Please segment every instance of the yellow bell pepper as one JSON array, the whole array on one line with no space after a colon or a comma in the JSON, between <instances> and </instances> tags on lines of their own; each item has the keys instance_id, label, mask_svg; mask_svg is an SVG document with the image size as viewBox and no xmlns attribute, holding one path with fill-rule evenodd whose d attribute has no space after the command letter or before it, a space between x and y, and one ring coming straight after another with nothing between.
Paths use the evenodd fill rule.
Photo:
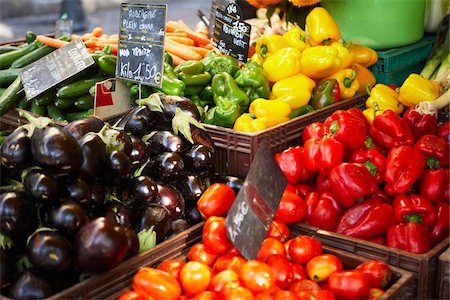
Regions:
<instances>
[{"instance_id":1,"label":"yellow bell pepper","mask_svg":"<svg viewBox=\"0 0 450 300\"><path fill-rule=\"evenodd\" d=\"M288 104L292 110L302 106L307 105L311 97L313 89L316 85L315 81L308 77L300 73L299 74L277 81L273 86L269 98L274 99L281 100Z\"/></svg>"},{"instance_id":2,"label":"yellow bell pepper","mask_svg":"<svg viewBox=\"0 0 450 300\"><path fill-rule=\"evenodd\" d=\"M233 129L237 131L246 132L256 132L261 131L267 129L267 126L259 119L255 119L249 114L243 114L237 118L234 124Z\"/></svg>"},{"instance_id":3,"label":"yellow bell pepper","mask_svg":"<svg viewBox=\"0 0 450 300\"><path fill-rule=\"evenodd\" d=\"M342 63L340 67L342 69L349 68L353 64L355 57L354 53L350 52L346 46L340 42L334 42L330 44L332 45L331 46L336 48L338 51L338 56L342 61Z\"/></svg>"},{"instance_id":4,"label":"yellow bell pepper","mask_svg":"<svg viewBox=\"0 0 450 300\"><path fill-rule=\"evenodd\" d=\"M352 97L355 95L359 88L359 83L356 79L357 73L358 72L354 70L349 68L348 69L344 69L339 71L328 77L325 79L331 79L333 78L337 80L339 84L341 99L347 99Z\"/></svg>"},{"instance_id":5,"label":"yellow bell pepper","mask_svg":"<svg viewBox=\"0 0 450 300\"><path fill-rule=\"evenodd\" d=\"M257 39L255 47L255 53L260 55L263 59L265 59L274 53L283 48L290 47L290 45L286 39L284 39L281 35L271 34L267 34L269 35L264 35Z\"/></svg>"},{"instance_id":6,"label":"yellow bell pepper","mask_svg":"<svg viewBox=\"0 0 450 300\"><path fill-rule=\"evenodd\" d=\"M303 51L306 47L307 46L305 42L306 38L306 34L304 30L303 30L299 27L294 27L282 35L284 36L282 37L288 42L290 46L299 50L299 51Z\"/></svg>"},{"instance_id":7,"label":"yellow bell pepper","mask_svg":"<svg viewBox=\"0 0 450 300\"><path fill-rule=\"evenodd\" d=\"M256 53L254 53L251 57L250 59L253 61L257 61L258 62L262 65L264 62L264 60L260 54Z\"/></svg>"},{"instance_id":8,"label":"yellow bell pepper","mask_svg":"<svg viewBox=\"0 0 450 300\"><path fill-rule=\"evenodd\" d=\"M289 105L283 101L279 100L269 100L258 98L251 102L249 109L249 112L254 115L269 128L278 124L288 121L289 119L288 117L291 112Z\"/></svg>"},{"instance_id":9,"label":"yellow bell pepper","mask_svg":"<svg viewBox=\"0 0 450 300\"><path fill-rule=\"evenodd\" d=\"M359 44L354 44L352 43L349 48L349 51L354 54L355 60L355 62L360 64L366 68L373 65L374 64L378 61L378 56L376 51L366 46Z\"/></svg>"},{"instance_id":10,"label":"yellow bell pepper","mask_svg":"<svg viewBox=\"0 0 450 300\"><path fill-rule=\"evenodd\" d=\"M321 7L316 7L306 16L306 26L309 33L310 41L311 45L315 46L326 42L338 41L341 37L341 34L339 28L334 19L331 15L325 8Z\"/></svg>"},{"instance_id":11,"label":"yellow bell pepper","mask_svg":"<svg viewBox=\"0 0 450 300\"><path fill-rule=\"evenodd\" d=\"M314 47L310 47L303 50L300 61L300 72L313 79L317 79L326 77L331 75L341 69L342 61L339 57L339 53L336 47L328 46L316 46Z\"/></svg>"},{"instance_id":12,"label":"yellow bell pepper","mask_svg":"<svg viewBox=\"0 0 450 300\"><path fill-rule=\"evenodd\" d=\"M382 112L389 109L394 111L397 115L403 112L404 107L399 101L399 95L397 92L386 85L382 84L376 84L370 91L370 95L365 104L367 108L371 108Z\"/></svg>"},{"instance_id":13,"label":"yellow bell pepper","mask_svg":"<svg viewBox=\"0 0 450 300\"><path fill-rule=\"evenodd\" d=\"M301 52L296 49L291 47L287 47L279 50L268 57L263 63L263 67L268 76L270 82L276 82L282 79L299 73L300 67Z\"/></svg>"},{"instance_id":14,"label":"yellow bell pepper","mask_svg":"<svg viewBox=\"0 0 450 300\"><path fill-rule=\"evenodd\" d=\"M371 89L376 83L376 79L373 73L367 68L358 63L354 62L351 68L357 71L357 75L356 80L358 81L359 85L358 94L367 94L367 89Z\"/></svg>"},{"instance_id":15,"label":"yellow bell pepper","mask_svg":"<svg viewBox=\"0 0 450 300\"><path fill-rule=\"evenodd\" d=\"M362 112L369 124L372 125L374 120L375 116L381 115L384 111L385 110L378 110L374 108L368 108L362 111Z\"/></svg>"},{"instance_id":16,"label":"yellow bell pepper","mask_svg":"<svg viewBox=\"0 0 450 300\"><path fill-rule=\"evenodd\" d=\"M426 101L433 101L439 97L439 83L435 81L429 80L425 78L418 74L412 73L408 77L403 83L399 91L400 98L399 100L403 105L408 107L412 107L421 102Z\"/></svg>"}]
</instances>

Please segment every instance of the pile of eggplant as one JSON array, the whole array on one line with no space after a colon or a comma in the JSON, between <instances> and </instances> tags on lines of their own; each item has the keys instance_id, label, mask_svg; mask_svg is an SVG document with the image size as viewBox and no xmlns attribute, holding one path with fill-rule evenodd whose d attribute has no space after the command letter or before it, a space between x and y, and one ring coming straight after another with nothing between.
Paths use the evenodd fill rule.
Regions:
<instances>
[{"instance_id":1,"label":"pile of eggplant","mask_svg":"<svg viewBox=\"0 0 450 300\"><path fill-rule=\"evenodd\" d=\"M33 117L25 112L20 113L31 122L18 128L5 138L1 146L0 229L0 267L1 293L14 299L45 298L78 282L81 275L88 276L111 270L121 262L201 220L201 216L196 209L196 202L208 185L213 175L214 147L211 139L198 122L200 118L196 105L186 98L166 95L157 93L139 101L141 105L131 110L112 126L95 116L72 122L63 127L52 124L50 119Z\"/></svg>"}]
</instances>

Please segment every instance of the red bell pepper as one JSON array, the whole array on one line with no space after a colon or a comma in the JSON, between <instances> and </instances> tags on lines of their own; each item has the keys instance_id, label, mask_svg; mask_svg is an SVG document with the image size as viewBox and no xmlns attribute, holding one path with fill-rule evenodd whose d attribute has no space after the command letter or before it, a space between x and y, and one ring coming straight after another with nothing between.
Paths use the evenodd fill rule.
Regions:
<instances>
[{"instance_id":1,"label":"red bell pepper","mask_svg":"<svg viewBox=\"0 0 450 300\"><path fill-rule=\"evenodd\" d=\"M444 202L440 202L435 205L436 215L437 213L437 218L435 224L431 228L430 233L431 245L435 245L449 236L449 227L450 219L449 204Z\"/></svg>"},{"instance_id":2,"label":"red bell pepper","mask_svg":"<svg viewBox=\"0 0 450 300\"><path fill-rule=\"evenodd\" d=\"M414 143L414 137L412 131L406 123L406 122L399 117L396 113L391 110L385 110L381 115L375 116L372 126L370 127L369 134L375 143L381 146L389 149L403 145L407 145L412 146Z\"/></svg>"},{"instance_id":3,"label":"red bell pepper","mask_svg":"<svg viewBox=\"0 0 450 300\"><path fill-rule=\"evenodd\" d=\"M384 182L384 175L386 163L386 158L377 150L373 148L369 148L371 149L359 150L353 151L350 155L348 159L349 162L360 163L364 164L371 174L375 179L378 185Z\"/></svg>"},{"instance_id":4,"label":"red bell pepper","mask_svg":"<svg viewBox=\"0 0 450 300\"><path fill-rule=\"evenodd\" d=\"M400 146L390 150L386 160L386 170L384 176L386 184L384 188L385 193L389 196L393 196L403 194L409 190L424 171L426 167L426 160L423 154L410 146Z\"/></svg>"},{"instance_id":5,"label":"red bell pepper","mask_svg":"<svg viewBox=\"0 0 450 300\"><path fill-rule=\"evenodd\" d=\"M289 183L288 183L286 187L286 190L296 194L304 199L309 193L314 192L316 191L316 187L314 185L304 184L299 184L293 185Z\"/></svg>"},{"instance_id":6,"label":"red bell pepper","mask_svg":"<svg viewBox=\"0 0 450 300\"><path fill-rule=\"evenodd\" d=\"M437 134L438 123L435 113L421 109L417 105L408 109L404 114L402 118L408 125L412 130L412 131L416 141L421 137L426 134Z\"/></svg>"},{"instance_id":7,"label":"red bell pepper","mask_svg":"<svg viewBox=\"0 0 450 300\"><path fill-rule=\"evenodd\" d=\"M360 109L356 108L352 107L354 108L351 108L347 109L347 112L351 114L352 116L360 119L365 125L367 132L369 131L370 127L370 125L366 118Z\"/></svg>"},{"instance_id":8,"label":"red bell pepper","mask_svg":"<svg viewBox=\"0 0 450 300\"><path fill-rule=\"evenodd\" d=\"M377 185L374 177L370 173L364 165L357 163L342 163L331 170L328 177L331 191L339 203L343 206L347 208L351 207L358 199L374 193L377 191Z\"/></svg>"},{"instance_id":9,"label":"red bell pepper","mask_svg":"<svg viewBox=\"0 0 450 300\"><path fill-rule=\"evenodd\" d=\"M326 192L331 192L330 186L329 184L328 175L323 174L319 174L316 179L316 183L317 191L319 194Z\"/></svg>"},{"instance_id":10,"label":"red bell pepper","mask_svg":"<svg viewBox=\"0 0 450 300\"><path fill-rule=\"evenodd\" d=\"M376 237L368 240L371 242L376 243L381 245L385 245L387 244L386 237L383 235L381 236Z\"/></svg>"},{"instance_id":11,"label":"red bell pepper","mask_svg":"<svg viewBox=\"0 0 450 300\"><path fill-rule=\"evenodd\" d=\"M306 222L311 225L318 227L324 230L334 231L336 225L343 211L343 209L340 204L336 201L331 193L327 192L320 194L314 192L307 195L305 200L307 207L307 213Z\"/></svg>"},{"instance_id":12,"label":"red bell pepper","mask_svg":"<svg viewBox=\"0 0 450 300\"><path fill-rule=\"evenodd\" d=\"M438 128L437 135L445 139L449 142L450 142L450 121L448 121L438 126Z\"/></svg>"},{"instance_id":13,"label":"red bell pepper","mask_svg":"<svg viewBox=\"0 0 450 300\"><path fill-rule=\"evenodd\" d=\"M427 159L427 166L434 169L439 168L448 168L449 164L449 145L447 141L443 138L431 134L427 134L423 136L415 143L414 148L422 153Z\"/></svg>"},{"instance_id":14,"label":"red bell pepper","mask_svg":"<svg viewBox=\"0 0 450 300\"><path fill-rule=\"evenodd\" d=\"M323 139L315 138L307 140L304 145L305 163L308 170L313 171L328 172L332 168L342 162L344 150L344 147L342 143L331 137L321 138Z\"/></svg>"},{"instance_id":15,"label":"red bell pepper","mask_svg":"<svg viewBox=\"0 0 450 300\"><path fill-rule=\"evenodd\" d=\"M429 251L431 247L430 242L430 235L427 227L421 224L414 222L410 222L398 224L390 228L387 233L387 246L406 251L417 254L421 254Z\"/></svg>"},{"instance_id":16,"label":"red bell pepper","mask_svg":"<svg viewBox=\"0 0 450 300\"><path fill-rule=\"evenodd\" d=\"M420 194L434 203L442 201L450 201L449 169L436 169L438 170L430 169L426 169L419 179L418 185Z\"/></svg>"},{"instance_id":17,"label":"red bell pepper","mask_svg":"<svg viewBox=\"0 0 450 300\"><path fill-rule=\"evenodd\" d=\"M275 160L287 179L289 183L294 184L305 181L313 177L314 173L305 168L305 159L303 147L299 146L294 147L290 147L283 151L275 154Z\"/></svg>"},{"instance_id":18,"label":"red bell pepper","mask_svg":"<svg viewBox=\"0 0 450 300\"><path fill-rule=\"evenodd\" d=\"M387 232L390 227L396 224L395 218L392 206L384 202L380 199L375 198L371 198L356 204L343 213L336 227L336 232L346 235L368 240L384 234Z\"/></svg>"},{"instance_id":19,"label":"red bell pepper","mask_svg":"<svg viewBox=\"0 0 450 300\"><path fill-rule=\"evenodd\" d=\"M343 110L337 110L329 117L325 120L323 124L323 128L324 134L333 136L337 140L341 142L344 146L345 151L350 151L358 149L362 147L368 133L368 129L364 121L357 117L356 117L350 112Z\"/></svg>"},{"instance_id":20,"label":"red bell pepper","mask_svg":"<svg viewBox=\"0 0 450 300\"><path fill-rule=\"evenodd\" d=\"M323 126L322 122L314 122L305 127L302 133L302 139L303 143L306 143L306 141L312 138L322 138L323 136Z\"/></svg>"},{"instance_id":21,"label":"red bell pepper","mask_svg":"<svg viewBox=\"0 0 450 300\"><path fill-rule=\"evenodd\" d=\"M394 209L395 218L399 223L416 222L422 224L428 228L434 224L436 220L436 214L433 205L429 200L422 196L416 194L412 194L408 195L405 194L396 196L394 200L392 205Z\"/></svg>"}]
</instances>

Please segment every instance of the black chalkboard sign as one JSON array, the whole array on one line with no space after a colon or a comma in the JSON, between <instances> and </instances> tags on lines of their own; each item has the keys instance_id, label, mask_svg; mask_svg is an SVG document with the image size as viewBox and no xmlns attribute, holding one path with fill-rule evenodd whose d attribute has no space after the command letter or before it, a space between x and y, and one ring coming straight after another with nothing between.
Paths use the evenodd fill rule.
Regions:
<instances>
[{"instance_id":1,"label":"black chalkboard sign","mask_svg":"<svg viewBox=\"0 0 450 300\"><path fill-rule=\"evenodd\" d=\"M249 44L250 40L251 25L241 20L242 13L238 5L234 3L229 3L225 9L225 11L218 8L216 11L212 44L220 51L224 54L234 57L240 61L246 62L248 57Z\"/></svg>"},{"instance_id":2,"label":"black chalkboard sign","mask_svg":"<svg viewBox=\"0 0 450 300\"><path fill-rule=\"evenodd\" d=\"M250 169L243 186L240 190L226 218L226 224L228 237L246 259L255 259L262 244L266 236L277 209L283 193L287 184L286 178L274 159L274 155L267 144L263 143L258 150L252 163Z\"/></svg>"},{"instance_id":3,"label":"black chalkboard sign","mask_svg":"<svg viewBox=\"0 0 450 300\"><path fill-rule=\"evenodd\" d=\"M116 71L116 77L135 82L156 87L161 87L162 82L163 62L165 31L167 8L167 4L149 4L121 3L120 29L118 53L118 59Z\"/></svg>"},{"instance_id":4,"label":"black chalkboard sign","mask_svg":"<svg viewBox=\"0 0 450 300\"><path fill-rule=\"evenodd\" d=\"M31 99L66 79L76 74L95 63L81 39L78 39L54 51L37 61L24 67L20 71L20 76L24 87L26 98Z\"/></svg>"}]
</instances>

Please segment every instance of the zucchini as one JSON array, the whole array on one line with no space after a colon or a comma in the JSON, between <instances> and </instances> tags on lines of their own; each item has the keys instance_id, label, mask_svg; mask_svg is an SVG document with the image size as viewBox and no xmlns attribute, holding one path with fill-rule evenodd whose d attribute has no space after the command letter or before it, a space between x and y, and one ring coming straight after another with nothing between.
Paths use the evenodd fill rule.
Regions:
<instances>
[{"instance_id":1,"label":"zucchini","mask_svg":"<svg viewBox=\"0 0 450 300\"><path fill-rule=\"evenodd\" d=\"M35 41L37 35L33 32L31 31L27 31L25 35L25 39L27 43L31 43Z\"/></svg>"},{"instance_id":2,"label":"zucchini","mask_svg":"<svg viewBox=\"0 0 450 300\"><path fill-rule=\"evenodd\" d=\"M9 86L3 93L0 97L0 116L4 115L5 114L11 109L17 105L22 96L21 94L22 86L23 88L22 83L20 79L20 77L17 77Z\"/></svg>"},{"instance_id":3,"label":"zucchini","mask_svg":"<svg viewBox=\"0 0 450 300\"><path fill-rule=\"evenodd\" d=\"M48 105L47 108L47 112L49 117L57 121L65 122L66 121L65 117L61 111L54 105Z\"/></svg>"},{"instance_id":4,"label":"zucchini","mask_svg":"<svg viewBox=\"0 0 450 300\"><path fill-rule=\"evenodd\" d=\"M49 90L33 98L33 101L39 106L46 106L54 103L55 98L56 98L54 90Z\"/></svg>"},{"instance_id":5,"label":"zucchini","mask_svg":"<svg viewBox=\"0 0 450 300\"><path fill-rule=\"evenodd\" d=\"M77 98L57 98L54 103L55 106L60 109L70 109L74 107L74 104Z\"/></svg>"},{"instance_id":6,"label":"zucchini","mask_svg":"<svg viewBox=\"0 0 450 300\"><path fill-rule=\"evenodd\" d=\"M45 106L41 106L37 105L33 98L32 102L31 100L31 105L30 112L37 114L41 116L46 116L47 110Z\"/></svg>"},{"instance_id":7,"label":"zucchini","mask_svg":"<svg viewBox=\"0 0 450 300\"><path fill-rule=\"evenodd\" d=\"M88 109L90 110L80 112L68 113L66 115L66 120L69 122L86 118L92 116L94 113L94 109Z\"/></svg>"},{"instance_id":8,"label":"zucchini","mask_svg":"<svg viewBox=\"0 0 450 300\"><path fill-rule=\"evenodd\" d=\"M84 111L90 109L94 107L94 98L92 95L88 94L89 95L84 95L79 97L75 102L74 104L77 109L81 111Z\"/></svg>"},{"instance_id":9,"label":"zucchini","mask_svg":"<svg viewBox=\"0 0 450 300\"><path fill-rule=\"evenodd\" d=\"M115 74L117 61L117 57L114 55L102 55L98 60L98 62L97 63L101 71L108 75L113 76L114 78Z\"/></svg>"},{"instance_id":10,"label":"zucchini","mask_svg":"<svg viewBox=\"0 0 450 300\"><path fill-rule=\"evenodd\" d=\"M0 97L6 90L6 88L1 88L0 86Z\"/></svg>"},{"instance_id":11,"label":"zucchini","mask_svg":"<svg viewBox=\"0 0 450 300\"><path fill-rule=\"evenodd\" d=\"M292 111L289 115L289 119L292 119L297 117L308 113L314 111L314 108L310 105L306 105L299 107L293 110Z\"/></svg>"},{"instance_id":12,"label":"zucchini","mask_svg":"<svg viewBox=\"0 0 450 300\"><path fill-rule=\"evenodd\" d=\"M105 80L109 78L108 76L102 75L98 75L91 78L87 79L80 80L66 85L60 88L56 94L58 98L69 98L78 97L89 93L89 89L97 83Z\"/></svg>"},{"instance_id":13,"label":"zucchini","mask_svg":"<svg viewBox=\"0 0 450 300\"><path fill-rule=\"evenodd\" d=\"M6 69L4 70L0 70L0 87L6 87L10 85L19 75L19 69Z\"/></svg>"},{"instance_id":14,"label":"zucchini","mask_svg":"<svg viewBox=\"0 0 450 300\"><path fill-rule=\"evenodd\" d=\"M16 46L7 45L3 45L5 46L0 46L0 54L5 53L12 51L17 50L20 48Z\"/></svg>"},{"instance_id":15,"label":"zucchini","mask_svg":"<svg viewBox=\"0 0 450 300\"><path fill-rule=\"evenodd\" d=\"M23 47L16 50L1 54L0 55L0 69L5 69L9 68L12 63L17 59L30 52L38 48L38 43L39 42L35 41Z\"/></svg>"},{"instance_id":16,"label":"zucchini","mask_svg":"<svg viewBox=\"0 0 450 300\"><path fill-rule=\"evenodd\" d=\"M31 99L30 101L25 98L27 97L22 97L19 101L16 106L17 108L26 110L30 110L31 106L31 101L32 103Z\"/></svg>"}]
</instances>

